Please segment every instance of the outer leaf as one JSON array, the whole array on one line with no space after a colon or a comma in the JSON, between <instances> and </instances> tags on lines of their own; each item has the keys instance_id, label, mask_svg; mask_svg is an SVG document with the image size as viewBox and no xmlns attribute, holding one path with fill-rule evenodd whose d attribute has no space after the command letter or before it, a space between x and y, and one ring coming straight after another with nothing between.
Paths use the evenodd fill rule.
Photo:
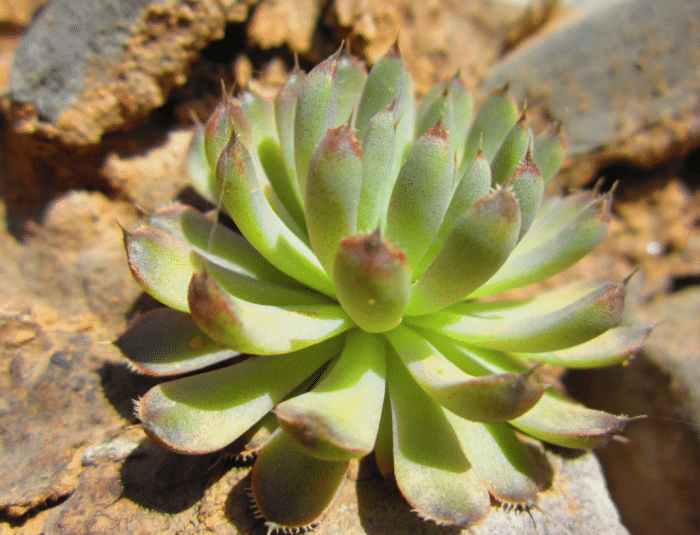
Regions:
<instances>
[{"instance_id":1,"label":"outer leaf","mask_svg":"<svg viewBox=\"0 0 700 535\"><path fill-rule=\"evenodd\" d=\"M419 280L438 254L447 237L451 233L458 222L474 204L491 190L491 172L490 165L481 152L479 152L473 163L461 177L453 195L438 232L418 265L414 270L414 279Z\"/></svg>"},{"instance_id":2,"label":"outer leaf","mask_svg":"<svg viewBox=\"0 0 700 535\"><path fill-rule=\"evenodd\" d=\"M141 315L114 344L129 358L130 362L138 371L151 375L159 376L183 374L231 359L240 353L223 348L200 330L188 314L166 307L153 310Z\"/></svg>"},{"instance_id":3,"label":"outer leaf","mask_svg":"<svg viewBox=\"0 0 700 535\"><path fill-rule=\"evenodd\" d=\"M215 204L219 196L216 180L208 161L205 148L204 135L204 126L197 120L194 128L194 132L188 148L185 162L187 173L196 191L203 197L210 202Z\"/></svg>"},{"instance_id":4,"label":"outer leaf","mask_svg":"<svg viewBox=\"0 0 700 535\"><path fill-rule=\"evenodd\" d=\"M388 392L385 388L385 395L382 408L380 424L374 450L374 454L377 465L384 479L388 482L395 484L393 454L392 410Z\"/></svg>"},{"instance_id":5,"label":"outer leaf","mask_svg":"<svg viewBox=\"0 0 700 535\"><path fill-rule=\"evenodd\" d=\"M362 144L362 186L358 211L357 229L358 233L369 233L386 223L386 212L394 183L391 171L393 166L396 134L393 105L389 105L371 118Z\"/></svg>"},{"instance_id":6,"label":"outer leaf","mask_svg":"<svg viewBox=\"0 0 700 535\"><path fill-rule=\"evenodd\" d=\"M339 301L344 309L357 325L367 332L383 332L393 328L400 323L410 295L410 272L404 254L390 242L380 236L378 229L374 234L354 236L342 240L334 265L333 277Z\"/></svg>"},{"instance_id":7,"label":"outer leaf","mask_svg":"<svg viewBox=\"0 0 700 535\"><path fill-rule=\"evenodd\" d=\"M191 249L187 243L162 230L148 226L131 233L123 231L125 245L129 263L129 267L135 279L144 290L160 302L171 307L185 312L189 310L187 300L187 288L194 269L189 259Z\"/></svg>"},{"instance_id":8,"label":"outer leaf","mask_svg":"<svg viewBox=\"0 0 700 535\"><path fill-rule=\"evenodd\" d=\"M472 207L468 210L446 238L439 252L420 280L413 285L409 304L405 315L420 315L440 310L461 300L489 279L507 259L517 242L521 224L521 218L519 204L510 188L496 188L483 197Z\"/></svg>"},{"instance_id":9,"label":"outer leaf","mask_svg":"<svg viewBox=\"0 0 700 535\"><path fill-rule=\"evenodd\" d=\"M640 350L651 332L651 327L618 327L609 330L597 337L580 345L557 351L538 353L513 353L518 357L533 361L571 368L590 368L608 366L622 363Z\"/></svg>"},{"instance_id":10,"label":"outer leaf","mask_svg":"<svg viewBox=\"0 0 700 535\"><path fill-rule=\"evenodd\" d=\"M359 140L364 141L371 119L384 108L393 103L394 114L396 121L396 138L391 169L387 179L391 185L395 182L407 148L413 139L415 120L415 113L413 83L396 44L381 58L375 63L370 72L359 104L356 122Z\"/></svg>"},{"instance_id":11,"label":"outer leaf","mask_svg":"<svg viewBox=\"0 0 700 535\"><path fill-rule=\"evenodd\" d=\"M455 431L468 458L474 461L473 470L494 497L502 503L535 506L538 490L536 465L530 451L515 435L511 428L505 424L486 424L470 422L446 410L445 415Z\"/></svg>"},{"instance_id":12,"label":"outer leaf","mask_svg":"<svg viewBox=\"0 0 700 535\"><path fill-rule=\"evenodd\" d=\"M440 353L437 349L426 340L408 328L401 326L385 335L416 381L431 398L459 416L473 421L490 422L505 422L523 414L535 405L544 392L544 387L537 382L530 373L519 374L511 373L481 377L475 377L468 375Z\"/></svg>"},{"instance_id":13,"label":"outer leaf","mask_svg":"<svg viewBox=\"0 0 700 535\"><path fill-rule=\"evenodd\" d=\"M278 433L262 450L251 472L251 493L254 503L256 516L265 520L269 529L295 530L303 530L318 521L331 505L343 482L348 468L348 461L329 461L310 456L299 450L284 433Z\"/></svg>"},{"instance_id":14,"label":"outer leaf","mask_svg":"<svg viewBox=\"0 0 700 535\"><path fill-rule=\"evenodd\" d=\"M473 524L487 515L490 509L490 502L487 490L476 476L472 467L463 452L460 444L442 409L417 385L398 357L389 351L387 365L387 378L393 418L393 437L394 471L398 487L403 495L420 516L442 524L450 524L465 527Z\"/></svg>"},{"instance_id":15,"label":"outer leaf","mask_svg":"<svg viewBox=\"0 0 700 535\"><path fill-rule=\"evenodd\" d=\"M279 354L300 349L337 335L352 327L352 323L338 305L309 305L280 307L250 303L237 298L226 292L220 283L204 272L194 274L190 284L188 297L190 312L197 325L213 339L222 344L243 352L265 355Z\"/></svg>"},{"instance_id":16,"label":"outer leaf","mask_svg":"<svg viewBox=\"0 0 700 535\"><path fill-rule=\"evenodd\" d=\"M305 199L307 176L310 162L314 151L328 129L335 125L336 115L336 103L337 97L335 79L339 52L335 54L317 65L308 75L300 89L295 116L294 143L297 180L302 199Z\"/></svg>"},{"instance_id":17,"label":"outer leaf","mask_svg":"<svg viewBox=\"0 0 700 535\"><path fill-rule=\"evenodd\" d=\"M517 167L510 182L516 198L518 199L521 215L520 238L526 234L536 216L541 204L544 191L544 183L542 177L538 168L532 157L530 150L528 150L527 154Z\"/></svg>"},{"instance_id":18,"label":"outer leaf","mask_svg":"<svg viewBox=\"0 0 700 535\"><path fill-rule=\"evenodd\" d=\"M328 130L315 151L310 162L306 190L306 219L311 245L318 259L328 274L332 274L334 260L342 237L355 234L359 201L362 184L362 150L353 130L347 124Z\"/></svg>"},{"instance_id":19,"label":"outer leaf","mask_svg":"<svg viewBox=\"0 0 700 535\"><path fill-rule=\"evenodd\" d=\"M149 217L150 224L186 241L193 251L223 268L266 281L292 287L301 287L299 283L269 263L243 236L212 220L189 206L176 203L157 211Z\"/></svg>"},{"instance_id":20,"label":"outer leaf","mask_svg":"<svg viewBox=\"0 0 700 535\"><path fill-rule=\"evenodd\" d=\"M265 195L262 184L256 175L252 160L246 148L236 140L232 140L223 153L217 168L217 177L222 185L222 200L241 232L264 257L279 269L310 287L330 296L335 295L331 282L311 250L290 230L273 210Z\"/></svg>"},{"instance_id":21,"label":"outer leaf","mask_svg":"<svg viewBox=\"0 0 700 535\"><path fill-rule=\"evenodd\" d=\"M336 123L346 122L357 109L368 75L364 63L353 56L346 54L341 54L338 60L335 79L337 96L336 113Z\"/></svg>"},{"instance_id":22,"label":"outer leaf","mask_svg":"<svg viewBox=\"0 0 700 535\"><path fill-rule=\"evenodd\" d=\"M570 448L590 449L607 444L613 436L623 431L630 418L623 416L619 417L600 411L590 409L557 396L552 392L548 392L542 398L538 404L526 414L510 422L513 426L529 435L546 442Z\"/></svg>"},{"instance_id":23,"label":"outer leaf","mask_svg":"<svg viewBox=\"0 0 700 535\"><path fill-rule=\"evenodd\" d=\"M348 334L345 347L338 360L324 378L309 392L282 402L274 410L284 429L297 446L308 454L321 459L339 461L366 455L372 451L376 441L385 389L385 346L382 338L356 329Z\"/></svg>"},{"instance_id":24,"label":"outer leaf","mask_svg":"<svg viewBox=\"0 0 700 535\"><path fill-rule=\"evenodd\" d=\"M289 176L293 179L291 184L299 205L303 207L303 200L296 175L295 150L295 118L299 93L307 75L296 64L285 84L279 91L275 100L275 115L280 145L283 152Z\"/></svg>"},{"instance_id":25,"label":"outer leaf","mask_svg":"<svg viewBox=\"0 0 700 535\"><path fill-rule=\"evenodd\" d=\"M492 161L518 118L517 104L512 94L506 86L493 92L482 105L472 125L466 143L462 164L468 164L474 160L480 148L488 161Z\"/></svg>"},{"instance_id":26,"label":"outer leaf","mask_svg":"<svg viewBox=\"0 0 700 535\"><path fill-rule=\"evenodd\" d=\"M557 174L563 163L566 149L566 139L560 123L551 123L548 128L536 136L535 141L534 158L542 174L545 186L549 184Z\"/></svg>"},{"instance_id":27,"label":"outer leaf","mask_svg":"<svg viewBox=\"0 0 700 535\"><path fill-rule=\"evenodd\" d=\"M254 357L232 366L179 379L156 386L138 401L137 412L145 431L153 438L171 450L192 454L216 451L231 443L259 420L299 384L338 352L342 346L342 339L333 339L303 350L273 357Z\"/></svg>"},{"instance_id":28,"label":"outer leaf","mask_svg":"<svg viewBox=\"0 0 700 535\"><path fill-rule=\"evenodd\" d=\"M606 233L611 216L609 209L610 199L608 195L594 201L550 237L534 245L529 239L529 232L526 236L530 248L518 246L497 273L480 288L472 293L470 297L474 298L498 293L537 282L557 273L570 266L587 254L600 242Z\"/></svg>"},{"instance_id":29,"label":"outer leaf","mask_svg":"<svg viewBox=\"0 0 700 535\"><path fill-rule=\"evenodd\" d=\"M454 161L450 155L449 134L439 123L418 139L410 149L395 184L390 201L387 216L386 234L405 254L410 266L416 266L425 253L429 244L438 231L450 201L454 171Z\"/></svg>"},{"instance_id":30,"label":"outer leaf","mask_svg":"<svg viewBox=\"0 0 700 535\"><path fill-rule=\"evenodd\" d=\"M597 290L553 312L549 312L539 316L515 319L484 318L451 313L450 311L439 312L432 315L412 318L411 323L443 334L461 342L487 348L505 351L538 352L552 351L583 343L599 335L618 324L622 316L626 286L626 281L622 283L604 285Z\"/></svg>"},{"instance_id":31,"label":"outer leaf","mask_svg":"<svg viewBox=\"0 0 700 535\"><path fill-rule=\"evenodd\" d=\"M521 117L506 137L503 143L491 162L493 181L494 184L504 184L509 179L525 156L533 138L533 132L527 120L524 112Z\"/></svg>"}]
</instances>

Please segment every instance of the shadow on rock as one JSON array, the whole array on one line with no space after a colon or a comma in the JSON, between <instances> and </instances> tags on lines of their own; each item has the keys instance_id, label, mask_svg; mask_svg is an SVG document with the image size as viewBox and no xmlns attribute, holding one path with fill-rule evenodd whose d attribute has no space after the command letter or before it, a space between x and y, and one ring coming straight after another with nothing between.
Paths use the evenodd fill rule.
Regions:
<instances>
[{"instance_id":1,"label":"shadow on rock","mask_svg":"<svg viewBox=\"0 0 700 535\"><path fill-rule=\"evenodd\" d=\"M369 535L385 535L389 533L396 533L420 535L458 535L462 529L455 527L439 526L421 519L412 511L410 506L397 489L386 482L381 475L372 455L361 461L356 484L357 488L358 510L363 529Z\"/></svg>"},{"instance_id":2,"label":"shadow on rock","mask_svg":"<svg viewBox=\"0 0 700 535\"><path fill-rule=\"evenodd\" d=\"M132 423L136 422L134 411L134 400L139 399L151 388L164 380L145 375L130 370L126 364L117 364L106 361L98 371L104 396L121 416Z\"/></svg>"},{"instance_id":3,"label":"shadow on rock","mask_svg":"<svg viewBox=\"0 0 700 535\"><path fill-rule=\"evenodd\" d=\"M170 452L146 438L127 458L121 467L122 497L148 509L168 514L175 514L184 511L202 499L205 491L212 482L211 468L218 454L190 456Z\"/></svg>"}]
</instances>

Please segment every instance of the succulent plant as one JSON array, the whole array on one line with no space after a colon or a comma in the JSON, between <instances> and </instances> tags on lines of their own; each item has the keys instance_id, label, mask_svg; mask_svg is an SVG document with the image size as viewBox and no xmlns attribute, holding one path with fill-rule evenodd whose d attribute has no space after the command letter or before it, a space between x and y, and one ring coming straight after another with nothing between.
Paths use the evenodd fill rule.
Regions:
<instances>
[{"instance_id":1,"label":"succulent plant","mask_svg":"<svg viewBox=\"0 0 700 535\"><path fill-rule=\"evenodd\" d=\"M159 376L185 375L157 385L137 402L137 413L147 434L170 450L191 454L214 452L239 441L255 460L250 479L255 512L273 531L302 532L317 521L333 502L351 461L373 453L382 476L394 483L418 515L444 525L470 526L492 510L491 497L508 507L535 506L540 486L535 459L523 436L574 449L600 446L624 428L628 418L592 410L575 403L537 377L542 363L572 368L620 364L639 349L649 330L621 325L626 283L568 285L528 299L496 299L494 295L542 280L566 268L587 254L604 237L610 217L610 195L589 191L543 198L543 192L562 164L565 141L556 124L536 136L506 88L490 95L472 121L473 101L457 76L431 90L416 110L411 79L395 46L367 72L358 60L338 52L307 74L296 68L273 101L247 89L237 98L225 97L205 125L198 128L186 160L196 190L220 208L208 216L178 203L150 214L147 226L124 234L130 267L140 286L166 306L143 314L117 342L137 371Z\"/></svg>"}]
</instances>

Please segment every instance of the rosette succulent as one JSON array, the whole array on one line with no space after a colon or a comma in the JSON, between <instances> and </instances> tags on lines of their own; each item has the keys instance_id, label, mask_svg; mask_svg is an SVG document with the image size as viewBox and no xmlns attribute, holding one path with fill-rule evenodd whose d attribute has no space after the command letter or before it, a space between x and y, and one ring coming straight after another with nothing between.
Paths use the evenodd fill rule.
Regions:
<instances>
[{"instance_id":1,"label":"rosette succulent","mask_svg":"<svg viewBox=\"0 0 700 535\"><path fill-rule=\"evenodd\" d=\"M358 60L338 52L306 74L296 68L273 100L246 89L238 98L225 97L205 125L198 128L186 160L195 188L219 209L206 215L178 203L154 212L142 228L124 234L129 264L139 285L166 306L143 314L117 342L137 371L159 376L184 375L154 387L137 402L137 413L147 434L173 451L194 454L213 452L238 442L255 461L250 477L254 511L271 529L299 533L317 521L330 506L353 459L373 454L383 477L394 483L419 516L443 524L470 526L489 513L493 499L509 507L535 505L539 488L536 464L523 436L570 448L595 448L623 429L627 419L579 406L537 378L540 364L587 368L623 362L643 344L648 329L621 326L626 283L572 284L529 299L497 299L494 295L548 278L585 256L604 236L610 216L610 195L587 191L543 199L543 191L562 163L565 142L556 125L536 136L506 88L490 95L472 121L473 101L457 77L434 88L416 109L412 81L395 46L368 71Z\"/></svg>"}]
</instances>

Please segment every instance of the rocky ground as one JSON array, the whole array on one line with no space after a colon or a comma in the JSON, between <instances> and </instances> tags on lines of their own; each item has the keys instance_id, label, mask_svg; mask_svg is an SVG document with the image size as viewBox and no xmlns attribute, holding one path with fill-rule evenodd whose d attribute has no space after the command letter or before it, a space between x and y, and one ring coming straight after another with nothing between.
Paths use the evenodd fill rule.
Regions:
<instances>
[{"instance_id":1,"label":"rocky ground","mask_svg":"<svg viewBox=\"0 0 700 535\"><path fill-rule=\"evenodd\" d=\"M353 51L370 64L398 37L420 93L458 71L480 101L489 89L508 81L520 99L526 99L532 118L564 118L571 155L553 188L590 187L602 176L604 190L618 182L610 234L591 256L544 285L580 278L623 278L636 269L629 312L657 325L643 352L624 368L571 373L563 378L571 393L592 406L617 413L650 415L629 425L627 443L615 443L597 453L605 478L594 455L548 450L556 474L538 509L526 514L497 512L471 534L691 534L700 533L700 135L700 7L694 0L623 0L601 4L590 1L579 12L550 0L537 0L527 6L484 0L328 0L199 0L108 1L56 0L45 9L40 0L0 3L0 215L0 381L0 534L266 533L246 509L246 468L233 467L216 456L185 457L164 451L143 437L132 414L132 400L147 391L154 381L130 372L112 342L138 312L153 306L132 280L125 261L120 226L132 228L143 214L174 199L193 200L181 162L191 134L191 114L204 120L219 97L222 78L228 88L259 76L272 86L282 81L296 54L307 69L347 39ZM397 493L380 483L376 467L365 461L355 467L337 505L317 530L318 534L457 533L418 521Z\"/></svg>"}]
</instances>

